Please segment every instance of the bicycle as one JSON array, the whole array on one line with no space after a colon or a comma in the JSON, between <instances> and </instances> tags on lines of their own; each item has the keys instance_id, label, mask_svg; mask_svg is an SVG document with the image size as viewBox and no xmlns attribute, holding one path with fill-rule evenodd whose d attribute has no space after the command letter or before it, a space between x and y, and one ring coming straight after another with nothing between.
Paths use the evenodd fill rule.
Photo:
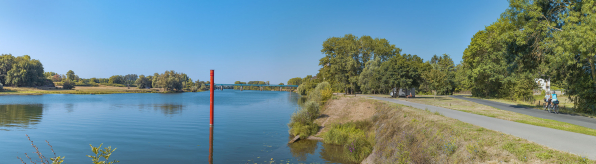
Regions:
<instances>
[{"instance_id":1,"label":"bicycle","mask_svg":"<svg viewBox=\"0 0 596 164\"><path fill-rule=\"evenodd\" d=\"M558 103L559 105L559 101L557 100L553 100L555 101L552 101L551 109L553 110L555 114L558 114L559 108ZM550 113L550 108L549 111Z\"/></svg>"}]
</instances>

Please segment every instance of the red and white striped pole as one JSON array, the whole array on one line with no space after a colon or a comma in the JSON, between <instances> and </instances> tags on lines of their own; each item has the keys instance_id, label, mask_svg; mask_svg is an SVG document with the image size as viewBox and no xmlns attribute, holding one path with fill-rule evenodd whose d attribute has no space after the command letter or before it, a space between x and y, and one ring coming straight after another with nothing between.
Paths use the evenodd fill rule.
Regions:
<instances>
[{"instance_id":1,"label":"red and white striped pole","mask_svg":"<svg viewBox=\"0 0 596 164\"><path fill-rule=\"evenodd\" d=\"M214 70L210 70L210 126L213 126L214 124L214 84Z\"/></svg>"}]
</instances>

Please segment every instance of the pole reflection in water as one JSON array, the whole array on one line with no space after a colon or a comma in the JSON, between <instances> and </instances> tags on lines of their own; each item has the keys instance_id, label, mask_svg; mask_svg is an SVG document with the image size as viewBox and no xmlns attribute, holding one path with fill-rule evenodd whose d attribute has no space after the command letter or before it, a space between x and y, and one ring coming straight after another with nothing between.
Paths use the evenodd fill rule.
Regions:
<instances>
[{"instance_id":1,"label":"pole reflection in water","mask_svg":"<svg viewBox=\"0 0 596 164\"><path fill-rule=\"evenodd\" d=\"M210 127L209 143L209 164L213 164L213 128L215 127L211 126Z\"/></svg>"}]
</instances>

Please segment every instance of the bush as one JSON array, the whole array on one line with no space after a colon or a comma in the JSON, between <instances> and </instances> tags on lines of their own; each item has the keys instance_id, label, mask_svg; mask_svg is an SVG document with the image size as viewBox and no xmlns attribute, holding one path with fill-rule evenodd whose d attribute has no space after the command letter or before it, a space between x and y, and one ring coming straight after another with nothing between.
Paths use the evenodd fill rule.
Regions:
<instances>
[{"instance_id":1,"label":"bush","mask_svg":"<svg viewBox=\"0 0 596 164\"><path fill-rule=\"evenodd\" d=\"M289 133L295 136L299 134L301 139L305 138L311 135L312 135L316 134L319 129L319 127L314 121L319 115L319 104L315 102L311 101L307 101L309 102L306 102L303 108L291 116L291 120L288 126L290 128Z\"/></svg>"},{"instance_id":2,"label":"bush","mask_svg":"<svg viewBox=\"0 0 596 164\"><path fill-rule=\"evenodd\" d=\"M70 81L66 81L62 83L62 88L65 89L71 89L75 88L74 83Z\"/></svg>"},{"instance_id":3,"label":"bush","mask_svg":"<svg viewBox=\"0 0 596 164\"><path fill-rule=\"evenodd\" d=\"M368 128L369 130L372 125L372 123L368 121L359 121L355 122L348 122L350 123L332 125L330 130L323 135L324 141L325 143L341 145L344 146L345 152L350 161L356 162L360 162L369 155L372 151L374 139L374 135L367 135Z\"/></svg>"},{"instance_id":4,"label":"bush","mask_svg":"<svg viewBox=\"0 0 596 164\"><path fill-rule=\"evenodd\" d=\"M331 87L331 85L327 82L321 82L323 83L319 83L314 90L308 93L308 96L309 100L322 103L326 102L332 95L333 93Z\"/></svg>"}]
</instances>

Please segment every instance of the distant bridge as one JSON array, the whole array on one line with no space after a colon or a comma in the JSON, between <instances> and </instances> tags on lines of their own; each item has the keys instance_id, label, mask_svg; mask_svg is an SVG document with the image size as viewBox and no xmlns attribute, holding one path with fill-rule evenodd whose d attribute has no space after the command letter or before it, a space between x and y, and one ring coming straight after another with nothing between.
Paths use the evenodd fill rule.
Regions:
<instances>
[{"instance_id":1,"label":"distant bridge","mask_svg":"<svg viewBox=\"0 0 596 164\"><path fill-rule=\"evenodd\" d=\"M246 86L255 86L260 87L261 92L263 89L263 87L279 87L280 92L281 91L283 87L291 87L296 88L299 86L297 85L276 85L258 84L214 84L214 87L219 87L222 91L224 86L239 86L241 91L243 91L243 87ZM207 84L207 86L210 86L210 84Z\"/></svg>"}]
</instances>

